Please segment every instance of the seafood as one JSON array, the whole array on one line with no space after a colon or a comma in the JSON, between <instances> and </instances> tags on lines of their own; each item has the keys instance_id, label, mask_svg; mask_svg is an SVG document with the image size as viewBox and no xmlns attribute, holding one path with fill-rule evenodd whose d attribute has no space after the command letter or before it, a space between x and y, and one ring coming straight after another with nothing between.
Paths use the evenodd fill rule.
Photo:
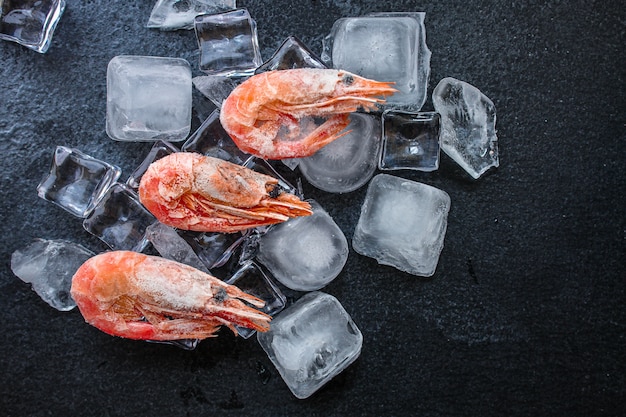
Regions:
<instances>
[{"instance_id":1,"label":"seafood","mask_svg":"<svg viewBox=\"0 0 626 417\"><path fill-rule=\"evenodd\" d=\"M246 305L242 300L260 308L264 305L263 301L192 267L162 258L129 251L115 251L99 254L89 259L77 270L72 280L71 294L84 318L90 324L111 335L133 339L154 340L201 339L213 336L221 325L225 325L237 334L235 325L250 328L263 332L269 329L270 316Z\"/></svg>"},{"instance_id":2,"label":"seafood","mask_svg":"<svg viewBox=\"0 0 626 417\"><path fill-rule=\"evenodd\" d=\"M274 178L223 160L198 154L181 152L169 155L151 164L141 179L139 190L140 201L159 221L170 226L186 230L231 233L255 227L283 222L292 217L310 215L312 212L309 203L301 201L298 197L283 190L278 184L278 180Z\"/></svg>"},{"instance_id":3,"label":"seafood","mask_svg":"<svg viewBox=\"0 0 626 417\"><path fill-rule=\"evenodd\" d=\"M342 70L306 68L264 72L251 77L234 89L222 105L220 116L221 124L241 150L266 159L277 159L296 158L310 156L327 144L347 133L340 133L349 125L349 114L361 107L368 111L376 108L376 104L385 103L384 99L376 96L388 96L398 91L392 87L392 83L373 81ZM304 118L326 118L325 122L310 131L301 132ZM286 128L289 132L285 137L281 134Z\"/></svg>"}]
</instances>

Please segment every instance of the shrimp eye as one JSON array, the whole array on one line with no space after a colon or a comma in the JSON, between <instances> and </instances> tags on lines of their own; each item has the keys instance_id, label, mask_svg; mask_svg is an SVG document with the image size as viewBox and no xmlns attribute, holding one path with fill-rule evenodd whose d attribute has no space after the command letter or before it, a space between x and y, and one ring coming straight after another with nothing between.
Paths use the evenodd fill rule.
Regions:
<instances>
[{"instance_id":1,"label":"shrimp eye","mask_svg":"<svg viewBox=\"0 0 626 417\"><path fill-rule=\"evenodd\" d=\"M344 84L348 86L354 83L354 77L351 75L345 75L342 80Z\"/></svg>"}]
</instances>

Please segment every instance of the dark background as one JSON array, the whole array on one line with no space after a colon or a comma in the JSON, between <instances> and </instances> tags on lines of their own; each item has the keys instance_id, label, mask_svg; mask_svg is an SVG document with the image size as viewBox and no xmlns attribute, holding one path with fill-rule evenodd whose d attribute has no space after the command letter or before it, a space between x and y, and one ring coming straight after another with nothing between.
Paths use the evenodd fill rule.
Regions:
<instances>
[{"instance_id":1,"label":"dark background","mask_svg":"<svg viewBox=\"0 0 626 417\"><path fill-rule=\"evenodd\" d=\"M199 76L197 46L193 32L160 32L143 28L155 1L69 0L48 54L41 55L10 42L0 42L1 249L0 298L0 414L6 416L91 415L233 415L262 416L297 415L332 416L358 415L481 416L491 415L618 416L626 393L625 334L626 218L624 52L626 15L621 1L375 1L240 1L257 21L263 59L267 59L288 35L296 35L319 54L322 40L337 18L379 11L426 11L427 42L432 52L429 94L440 79L450 76L475 84L496 105L501 167L474 182L443 153L440 170L433 173L397 172L393 173L444 189L453 200L445 243L436 273L430 280L409 275L351 252L343 273L323 290L338 297L364 334L361 358L307 401L294 398L254 338L240 341L224 329L218 338L202 342L195 351L110 337L85 324L77 311L61 313L51 308L9 271L10 254L35 238L70 239L100 252L106 248L82 229L80 220L36 196L36 186L48 169L55 145L66 145L122 167L124 181L149 150L150 143L114 143L105 133L106 68L110 59L121 54L185 57ZM306 196L320 201L351 241L366 188L341 196L323 193L304 183ZM193 124L198 125L203 112L198 109ZM423 110L433 110L430 97Z\"/></svg>"}]
</instances>

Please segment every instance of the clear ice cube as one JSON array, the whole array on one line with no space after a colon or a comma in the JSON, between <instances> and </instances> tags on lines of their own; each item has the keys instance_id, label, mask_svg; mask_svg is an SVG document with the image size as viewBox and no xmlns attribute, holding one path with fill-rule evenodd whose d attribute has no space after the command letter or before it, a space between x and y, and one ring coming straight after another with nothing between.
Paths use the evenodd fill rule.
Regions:
<instances>
[{"instance_id":1,"label":"clear ice cube","mask_svg":"<svg viewBox=\"0 0 626 417\"><path fill-rule=\"evenodd\" d=\"M386 110L383 114L383 140L381 156L378 167L382 170L410 169L429 172L438 169L440 152L439 139L440 117L437 113L431 112L412 113L393 110Z\"/></svg>"},{"instance_id":2,"label":"clear ice cube","mask_svg":"<svg viewBox=\"0 0 626 417\"><path fill-rule=\"evenodd\" d=\"M256 69L255 74L269 71L302 68L318 68L323 69L328 67L300 40L294 36L290 36L284 41L270 59Z\"/></svg>"},{"instance_id":3,"label":"clear ice cube","mask_svg":"<svg viewBox=\"0 0 626 417\"><path fill-rule=\"evenodd\" d=\"M252 19L248 11L242 8L227 12L209 15L200 15L195 18L195 31L200 50L200 69L210 75L235 76L248 76L253 74L255 69L263 62L261 56L258 41L256 22Z\"/></svg>"},{"instance_id":4,"label":"clear ice cube","mask_svg":"<svg viewBox=\"0 0 626 417\"><path fill-rule=\"evenodd\" d=\"M158 0L153 8L146 27L163 30L194 29L194 20L197 15L201 14L222 12L236 8L236 0Z\"/></svg>"},{"instance_id":5,"label":"clear ice cube","mask_svg":"<svg viewBox=\"0 0 626 417\"><path fill-rule=\"evenodd\" d=\"M236 286L241 290L258 298L264 301L266 305L260 310L272 317L284 309L286 302L286 298L276 285L266 275L259 266L252 262L249 262L244 265L229 278L225 283ZM236 326L239 336L247 339L253 335L257 331L247 328Z\"/></svg>"},{"instance_id":6,"label":"clear ice cube","mask_svg":"<svg viewBox=\"0 0 626 417\"><path fill-rule=\"evenodd\" d=\"M441 149L471 175L474 179L478 178L490 168L499 166L498 148L495 125L496 121L496 114L495 107L492 101L474 86L462 81L449 77L441 80L434 90L432 95L434 108L441 116Z\"/></svg>"},{"instance_id":7,"label":"clear ice cube","mask_svg":"<svg viewBox=\"0 0 626 417\"><path fill-rule=\"evenodd\" d=\"M357 359L361 351L363 337L357 326L338 300L333 296L320 292L313 292L305 295L274 318L269 331L264 333L257 333L258 341L293 394L300 399L308 398Z\"/></svg>"},{"instance_id":8,"label":"clear ice cube","mask_svg":"<svg viewBox=\"0 0 626 417\"><path fill-rule=\"evenodd\" d=\"M415 13L380 13L367 16L343 18L337 20L330 33L324 40L324 52L321 59L332 63L333 68L339 68L367 78L388 82L395 82L394 87L400 91L387 98L387 105L406 107L416 111L420 109L425 102L430 70L430 51L426 44L426 36L424 23L425 13L416 11Z\"/></svg>"},{"instance_id":9,"label":"clear ice cube","mask_svg":"<svg viewBox=\"0 0 626 417\"><path fill-rule=\"evenodd\" d=\"M241 233L230 233L200 232L184 231L180 230L179 234L191 247L198 256L201 261L211 270L219 267L223 265L229 260L233 253L243 242L245 235Z\"/></svg>"},{"instance_id":10,"label":"clear ice cube","mask_svg":"<svg viewBox=\"0 0 626 417\"><path fill-rule=\"evenodd\" d=\"M72 279L74 274L82 264L95 254L81 245L62 240L49 240L37 239L28 246L13 253L11 259L11 268L14 274L23 281L31 284L34 291L51 306L61 311L68 311L73 309L76 305L70 294Z\"/></svg>"},{"instance_id":11,"label":"clear ice cube","mask_svg":"<svg viewBox=\"0 0 626 417\"><path fill-rule=\"evenodd\" d=\"M181 237L175 229L159 222L155 222L146 228L145 235L147 239L162 257L191 266L206 273L210 273L208 269L195 252L187 241Z\"/></svg>"},{"instance_id":12,"label":"clear ice cube","mask_svg":"<svg viewBox=\"0 0 626 417\"><path fill-rule=\"evenodd\" d=\"M146 228L156 221L153 215L142 206L136 193L130 188L123 184L115 183L108 191L91 213L83 222L83 228L104 242L113 250L131 250L140 252L146 247L147 243L145 236Z\"/></svg>"},{"instance_id":13,"label":"clear ice cube","mask_svg":"<svg viewBox=\"0 0 626 417\"><path fill-rule=\"evenodd\" d=\"M389 265L411 274L421 276L432 276L435 271L443 245L447 224L447 217L450 206L450 199L447 193L434 187L386 174L378 174L370 182L353 237L353 248L357 253L376 259L380 264Z\"/></svg>"},{"instance_id":14,"label":"clear ice cube","mask_svg":"<svg viewBox=\"0 0 626 417\"><path fill-rule=\"evenodd\" d=\"M299 165L302 175L307 179L309 183L322 190L334 193L344 193L356 190L368 182L376 170L380 145L381 127L379 118L371 115L359 113L352 113L350 117L349 133L325 146L310 157L299 159Z\"/></svg>"},{"instance_id":15,"label":"clear ice cube","mask_svg":"<svg viewBox=\"0 0 626 417\"><path fill-rule=\"evenodd\" d=\"M152 163L164 157L173 153L179 152L179 149L170 143L163 141L157 141L154 145L144 160L129 177L126 182L126 185L134 189L138 189L143 175Z\"/></svg>"},{"instance_id":16,"label":"clear ice cube","mask_svg":"<svg viewBox=\"0 0 626 417\"><path fill-rule=\"evenodd\" d=\"M0 39L16 42L28 48L40 53L45 53L49 48L52 39L53 33L60 19L65 7L65 0L8 0L6 1L0 1Z\"/></svg>"},{"instance_id":17,"label":"clear ice cube","mask_svg":"<svg viewBox=\"0 0 626 417\"><path fill-rule=\"evenodd\" d=\"M109 62L107 70L107 98L106 131L112 139L122 141L153 141L162 140L176 142L186 138L191 128L192 88L191 67L185 59L148 56L116 56Z\"/></svg>"},{"instance_id":18,"label":"clear ice cube","mask_svg":"<svg viewBox=\"0 0 626 417\"><path fill-rule=\"evenodd\" d=\"M276 279L288 288L301 291L312 291L322 288L338 276L347 261L348 253L348 246L347 241L343 233L330 216L315 200L308 200L311 204L313 211L313 215L295 218L273 226L260 238L257 259L261 263L266 266Z\"/></svg>"},{"instance_id":19,"label":"clear ice cube","mask_svg":"<svg viewBox=\"0 0 626 417\"><path fill-rule=\"evenodd\" d=\"M215 110L188 139L182 146L182 150L186 152L194 152L209 156L218 158L240 165L252 157L250 155L240 150L222 126L219 119L219 111Z\"/></svg>"},{"instance_id":20,"label":"clear ice cube","mask_svg":"<svg viewBox=\"0 0 626 417\"><path fill-rule=\"evenodd\" d=\"M121 175L121 170L117 167L92 157L74 149L58 145L55 150L49 174L40 183L37 188L38 196L59 206L76 216L83 218L87 216L107 190Z\"/></svg>"},{"instance_id":21,"label":"clear ice cube","mask_svg":"<svg viewBox=\"0 0 626 417\"><path fill-rule=\"evenodd\" d=\"M208 75L204 76L193 77L192 82L196 89L202 93L206 97L219 109L221 109L222 104L236 86L236 84L232 78L214 75Z\"/></svg>"}]
</instances>

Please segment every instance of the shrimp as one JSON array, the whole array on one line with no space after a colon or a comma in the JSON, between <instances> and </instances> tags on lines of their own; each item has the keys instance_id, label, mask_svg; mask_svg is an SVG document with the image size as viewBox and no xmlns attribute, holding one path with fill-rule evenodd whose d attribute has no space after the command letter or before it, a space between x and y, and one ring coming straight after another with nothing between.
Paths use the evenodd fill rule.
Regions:
<instances>
[{"instance_id":1,"label":"shrimp","mask_svg":"<svg viewBox=\"0 0 626 417\"><path fill-rule=\"evenodd\" d=\"M263 301L192 267L162 258L129 251L114 251L100 254L89 259L78 269L72 279L71 294L86 322L111 335L140 340L157 340L200 339L212 337L221 325L225 325L236 334L235 325L253 329L263 332L269 329L270 316L243 303L247 302L257 307L263 307Z\"/></svg>"},{"instance_id":2,"label":"shrimp","mask_svg":"<svg viewBox=\"0 0 626 417\"><path fill-rule=\"evenodd\" d=\"M142 203L158 220L167 225L185 230L230 233L260 226L283 222L292 217L312 215L311 206L294 195L286 192L279 186L276 178L255 172L249 169L223 160L194 153L179 152L169 155L151 164L141 179L139 190L139 196Z\"/></svg>"},{"instance_id":3,"label":"shrimp","mask_svg":"<svg viewBox=\"0 0 626 417\"><path fill-rule=\"evenodd\" d=\"M222 105L220 115L221 124L240 149L248 153L267 159L299 158L312 155L324 146L349 132L340 133L349 125L349 114L361 107L369 111L386 100L375 97L391 95L398 90L391 87L392 83L373 81L342 70L307 68L265 72L251 77L235 88ZM326 118L325 122L302 137L300 129L304 118L319 117ZM290 132L285 139L281 137L281 129L286 127Z\"/></svg>"}]
</instances>

